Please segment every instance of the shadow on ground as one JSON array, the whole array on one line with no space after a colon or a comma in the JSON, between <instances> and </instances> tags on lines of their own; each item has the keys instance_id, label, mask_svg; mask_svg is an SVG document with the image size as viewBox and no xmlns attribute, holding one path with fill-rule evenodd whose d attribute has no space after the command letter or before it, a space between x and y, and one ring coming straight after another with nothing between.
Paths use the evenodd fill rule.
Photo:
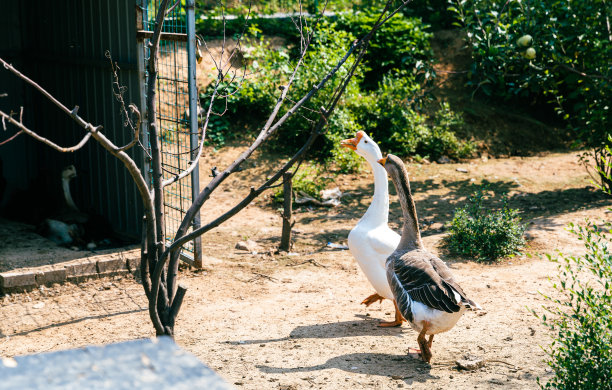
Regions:
<instances>
[{"instance_id":1,"label":"shadow on ground","mask_svg":"<svg viewBox=\"0 0 612 390\"><path fill-rule=\"evenodd\" d=\"M421 383L432 380L440 379L430 373L431 366L423 362L416 354L402 355L396 355L377 353L352 353L331 358L324 363L312 366L292 367L273 367L262 365L256 366L259 370L267 374L286 374L300 372L306 373L331 369L337 369L352 373L362 374L376 376L397 377L403 379L406 384Z\"/></svg>"}]
</instances>

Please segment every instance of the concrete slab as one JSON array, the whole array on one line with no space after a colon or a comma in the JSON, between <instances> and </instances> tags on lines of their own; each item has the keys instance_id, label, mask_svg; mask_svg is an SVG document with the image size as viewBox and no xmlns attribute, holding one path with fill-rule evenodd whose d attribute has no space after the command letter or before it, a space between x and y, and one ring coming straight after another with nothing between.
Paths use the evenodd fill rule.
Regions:
<instances>
[{"instance_id":1,"label":"concrete slab","mask_svg":"<svg viewBox=\"0 0 612 390\"><path fill-rule=\"evenodd\" d=\"M117 390L150 389L190 390L195 389L225 390L233 388L193 355L177 346L170 337L162 337L154 339L137 340L102 346L93 346L85 348L2 359L0 363L0 390L10 389L31 390L37 389L54 390L109 389Z\"/></svg>"}]
</instances>

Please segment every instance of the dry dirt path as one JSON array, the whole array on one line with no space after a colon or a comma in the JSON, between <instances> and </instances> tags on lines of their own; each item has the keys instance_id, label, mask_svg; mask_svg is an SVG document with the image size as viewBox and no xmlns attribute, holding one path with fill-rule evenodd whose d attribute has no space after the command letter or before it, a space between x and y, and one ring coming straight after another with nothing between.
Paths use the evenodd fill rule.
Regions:
<instances>
[{"instance_id":1,"label":"dry dirt path","mask_svg":"<svg viewBox=\"0 0 612 390\"><path fill-rule=\"evenodd\" d=\"M352 195L343 199L343 206L332 210L298 210L294 254L251 254L234 249L235 243L247 237L270 249L278 242L281 222L274 205L263 199L206 237L207 268L199 272L183 270L182 281L189 289L177 323L176 341L237 387L248 389L332 389L369 389L410 388L418 389L537 388L536 377L548 377L542 347L550 342L550 334L528 310L547 304L538 292L553 293L548 277L555 274L555 266L537 255L557 251L580 252L580 245L564 228L567 222L599 217L610 217L605 208L611 203L588 187L588 179L571 154L562 154L524 159L477 161L465 164L409 166L420 218L431 222L424 231L426 246L448 260L440 244L444 233L437 224L448 221L453 209L468 193L472 183L487 180L499 188L508 189L514 206L525 210L531 241L526 251L534 256L515 258L493 266L460 260L448 261L456 277L469 296L485 308L481 315L469 311L453 330L434 338L432 366L423 363L408 348L416 348L416 333L408 327L385 329L377 327L378 320L391 318L392 306L389 301L367 309L358 302L373 292L348 252L325 249L326 241L341 242L367 206L372 188L368 172L338 178L337 184ZM89 281L77 286L68 284L0 298L0 356L10 356L153 336L141 287L129 277ZM241 192L248 191L247 177L263 177L267 172L256 165L228 184L229 191L215 193L216 206L203 210L204 219L208 219L235 202ZM487 360L485 367L473 372L456 371L454 361L468 354ZM392 216L395 226L399 213L393 198ZM231 159L231 151L215 157L222 160ZM203 160L203 173L214 162ZM468 169L468 174L455 171L460 166Z\"/></svg>"}]
</instances>

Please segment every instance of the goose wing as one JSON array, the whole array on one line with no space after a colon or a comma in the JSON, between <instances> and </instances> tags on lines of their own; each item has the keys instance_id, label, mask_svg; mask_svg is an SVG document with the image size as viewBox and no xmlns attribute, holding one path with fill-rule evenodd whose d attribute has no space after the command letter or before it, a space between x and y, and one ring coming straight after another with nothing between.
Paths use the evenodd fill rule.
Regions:
<instances>
[{"instance_id":1,"label":"goose wing","mask_svg":"<svg viewBox=\"0 0 612 390\"><path fill-rule=\"evenodd\" d=\"M412 251L400 256L390 256L387 266L387 275L391 286L397 298L409 296L411 300L420 302L431 308L450 313L460 311L460 303L463 299L464 294L460 287L454 281L447 266L440 260L428 252L418 251Z\"/></svg>"}]
</instances>

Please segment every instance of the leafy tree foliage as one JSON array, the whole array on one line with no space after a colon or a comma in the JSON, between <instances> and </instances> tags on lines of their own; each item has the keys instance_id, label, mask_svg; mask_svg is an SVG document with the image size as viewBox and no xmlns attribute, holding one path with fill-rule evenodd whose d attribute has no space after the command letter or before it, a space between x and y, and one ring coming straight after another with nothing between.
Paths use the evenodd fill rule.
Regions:
<instances>
[{"instance_id":1,"label":"leafy tree foliage","mask_svg":"<svg viewBox=\"0 0 612 390\"><path fill-rule=\"evenodd\" d=\"M469 84L486 95L498 97L507 100L527 100L537 103L551 103L574 133L577 147L589 147L597 170L603 168L612 157L605 149L609 146L608 135L612 126L612 115L610 105L612 89L612 33L610 29L611 3L605 0L584 1L580 0L536 0L514 1L478 0L450 0L450 10L456 13L460 27L464 28L472 51L473 61L469 74ZM608 189L612 189L612 181L604 175L600 175L601 181Z\"/></svg>"}]
</instances>

